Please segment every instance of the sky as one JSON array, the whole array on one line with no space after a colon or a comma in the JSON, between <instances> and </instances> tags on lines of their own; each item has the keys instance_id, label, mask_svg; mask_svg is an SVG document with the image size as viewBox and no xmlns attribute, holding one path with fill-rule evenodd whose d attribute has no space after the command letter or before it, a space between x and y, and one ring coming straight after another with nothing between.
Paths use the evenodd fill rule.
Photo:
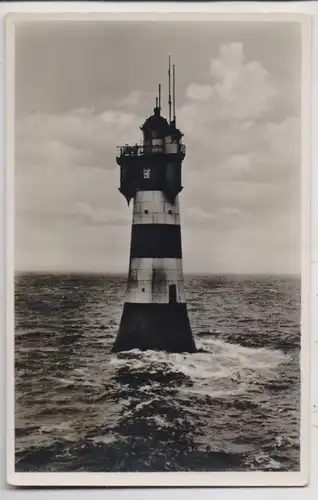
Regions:
<instances>
[{"instance_id":1,"label":"sky","mask_svg":"<svg viewBox=\"0 0 318 500\"><path fill-rule=\"evenodd\" d=\"M176 93L177 123L184 135L187 152L183 165L183 190L180 196L184 273L299 273L300 265L300 27L297 23L199 21L193 22L106 21L98 22L21 22L16 31L16 80L15 89L16 121L15 144L15 259L16 271L126 273L128 268L132 211L119 191L119 168L116 163L116 146L141 140L140 127L154 107L158 82L162 84L163 113L167 115L167 69L169 53L176 65Z\"/></svg>"}]
</instances>

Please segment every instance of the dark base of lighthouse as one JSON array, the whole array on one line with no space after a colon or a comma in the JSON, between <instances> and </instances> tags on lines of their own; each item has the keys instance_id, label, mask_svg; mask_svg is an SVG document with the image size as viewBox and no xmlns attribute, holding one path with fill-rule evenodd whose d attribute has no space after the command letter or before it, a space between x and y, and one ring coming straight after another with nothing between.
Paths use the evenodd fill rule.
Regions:
<instances>
[{"instance_id":1,"label":"dark base of lighthouse","mask_svg":"<svg viewBox=\"0 0 318 500\"><path fill-rule=\"evenodd\" d=\"M148 350L159 350L177 353L185 352L192 353L196 352L196 348L192 334L188 315L186 303L162 304L134 303L125 303L118 334L112 349L112 352L128 351L133 349Z\"/></svg>"}]
</instances>

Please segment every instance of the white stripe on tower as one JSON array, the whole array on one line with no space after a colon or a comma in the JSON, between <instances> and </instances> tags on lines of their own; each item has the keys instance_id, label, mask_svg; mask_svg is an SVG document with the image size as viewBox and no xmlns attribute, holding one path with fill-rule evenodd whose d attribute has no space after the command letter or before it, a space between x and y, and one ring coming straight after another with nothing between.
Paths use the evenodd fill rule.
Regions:
<instances>
[{"instance_id":1,"label":"white stripe on tower","mask_svg":"<svg viewBox=\"0 0 318 500\"><path fill-rule=\"evenodd\" d=\"M179 303L185 303L183 271L182 268L182 259L164 258L132 258L130 262L130 266L127 289L126 302L149 303L169 303L169 285L176 285L176 301Z\"/></svg>"},{"instance_id":2,"label":"white stripe on tower","mask_svg":"<svg viewBox=\"0 0 318 500\"><path fill-rule=\"evenodd\" d=\"M180 225L179 202L178 195L173 203L167 201L162 191L138 191L135 196L133 210L133 224L167 224Z\"/></svg>"}]
</instances>

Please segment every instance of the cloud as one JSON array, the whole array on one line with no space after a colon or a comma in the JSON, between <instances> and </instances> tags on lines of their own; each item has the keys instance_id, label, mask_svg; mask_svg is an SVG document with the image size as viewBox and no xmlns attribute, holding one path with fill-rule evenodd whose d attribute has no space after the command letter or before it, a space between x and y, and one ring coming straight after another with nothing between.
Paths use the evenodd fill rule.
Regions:
<instances>
[{"instance_id":1,"label":"cloud","mask_svg":"<svg viewBox=\"0 0 318 500\"><path fill-rule=\"evenodd\" d=\"M205 126L216 121L227 119L238 120L254 120L258 118L265 112L271 109L277 96L277 90L272 77L259 61L246 61L242 43L234 42L220 47L218 57L211 59L210 64L210 83L193 83L188 87L187 94L189 101L182 111L184 117L184 121L189 120L195 116L200 115L201 124L200 131ZM194 128L193 123L190 130Z\"/></svg>"},{"instance_id":2,"label":"cloud","mask_svg":"<svg viewBox=\"0 0 318 500\"><path fill-rule=\"evenodd\" d=\"M85 109L81 108L64 115L50 115L38 113L30 114L21 119L17 129L18 157L17 156L18 166L33 163L77 165L86 161L88 166L98 163L100 167L111 167L106 161L107 153L110 149L115 153L116 143L120 140L124 141L140 139L139 126L142 119L135 114L117 110L107 109L98 114L92 109Z\"/></svg>"},{"instance_id":3,"label":"cloud","mask_svg":"<svg viewBox=\"0 0 318 500\"><path fill-rule=\"evenodd\" d=\"M199 206L190 206L185 212L185 218L189 227L193 226L196 227L199 223L201 226L201 228L205 227L206 225L211 226L211 222L213 224L217 217L215 214L204 210Z\"/></svg>"},{"instance_id":4,"label":"cloud","mask_svg":"<svg viewBox=\"0 0 318 500\"><path fill-rule=\"evenodd\" d=\"M124 109L128 107L136 107L140 102L142 97L142 93L138 90L133 90L128 96L118 100L118 104L119 106L124 108Z\"/></svg>"},{"instance_id":5,"label":"cloud","mask_svg":"<svg viewBox=\"0 0 318 500\"><path fill-rule=\"evenodd\" d=\"M220 47L218 57L211 59L208 80L201 84L193 82L188 87L186 100L178 113L179 126L185 133L187 145L187 155L183 174L185 189L182 195L183 202L186 207L184 215L185 239L191 230L191 241L196 241L196 246L210 247L210 258L205 254L200 257L225 272L234 266L238 272L258 271L269 272L270 268L275 272L299 269L300 237L300 219L299 215L300 195L300 120L298 115L283 113L279 103L283 96L283 88L259 61L248 61L242 43L231 43ZM193 258L187 242L184 259L190 263Z\"/></svg>"},{"instance_id":6,"label":"cloud","mask_svg":"<svg viewBox=\"0 0 318 500\"><path fill-rule=\"evenodd\" d=\"M210 86L212 85L204 84L206 85L202 84L193 83L188 87L187 91L187 95L190 99L199 100L205 100L210 97L214 89Z\"/></svg>"},{"instance_id":7,"label":"cloud","mask_svg":"<svg viewBox=\"0 0 318 500\"><path fill-rule=\"evenodd\" d=\"M115 209L95 207L90 205L86 202L81 201L73 203L70 209L69 214L83 224L94 226L96 225L111 226L116 226L114 227L125 225L127 226L131 221L131 217L128 210L122 211L122 212Z\"/></svg>"},{"instance_id":8,"label":"cloud","mask_svg":"<svg viewBox=\"0 0 318 500\"><path fill-rule=\"evenodd\" d=\"M211 77L216 80L213 89L215 95L222 101L224 106L223 111L233 118L247 119L248 118L256 118L269 108L276 94L276 90L271 76L262 65L259 61L247 61L244 53L242 44L236 42L221 46L219 53L219 57L212 60L210 66Z\"/></svg>"}]
</instances>

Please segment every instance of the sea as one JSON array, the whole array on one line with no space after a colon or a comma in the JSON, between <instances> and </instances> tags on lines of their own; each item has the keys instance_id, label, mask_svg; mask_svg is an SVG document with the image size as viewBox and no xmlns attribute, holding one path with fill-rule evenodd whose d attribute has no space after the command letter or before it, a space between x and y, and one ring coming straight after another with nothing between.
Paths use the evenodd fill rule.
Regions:
<instances>
[{"instance_id":1,"label":"sea","mask_svg":"<svg viewBox=\"0 0 318 500\"><path fill-rule=\"evenodd\" d=\"M300 277L269 276L185 276L185 286L189 315L198 352L194 354L174 354L162 352L134 350L112 355L111 350L119 325L126 290L126 276L23 274L15 278L15 472L54 472L81 471L85 472L170 471L298 471L300 463Z\"/></svg>"}]
</instances>

